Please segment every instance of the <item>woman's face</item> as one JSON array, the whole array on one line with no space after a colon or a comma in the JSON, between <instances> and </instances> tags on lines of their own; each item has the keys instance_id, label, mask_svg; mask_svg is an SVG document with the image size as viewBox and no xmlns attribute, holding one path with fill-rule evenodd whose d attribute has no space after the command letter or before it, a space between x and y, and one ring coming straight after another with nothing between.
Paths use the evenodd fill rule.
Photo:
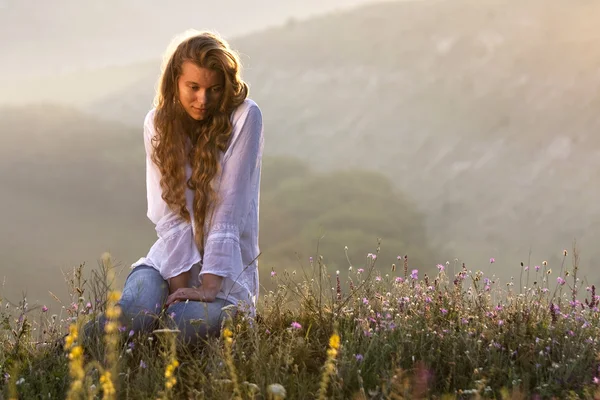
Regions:
<instances>
[{"instance_id":1,"label":"woman's face","mask_svg":"<svg viewBox=\"0 0 600 400\"><path fill-rule=\"evenodd\" d=\"M182 68L182 73L178 80L179 100L181 104L190 117L198 121L204 120L213 113L219 107L224 89L224 78L220 72L213 70L199 67L195 64L189 61L184 61Z\"/></svg>"}]
</instances>

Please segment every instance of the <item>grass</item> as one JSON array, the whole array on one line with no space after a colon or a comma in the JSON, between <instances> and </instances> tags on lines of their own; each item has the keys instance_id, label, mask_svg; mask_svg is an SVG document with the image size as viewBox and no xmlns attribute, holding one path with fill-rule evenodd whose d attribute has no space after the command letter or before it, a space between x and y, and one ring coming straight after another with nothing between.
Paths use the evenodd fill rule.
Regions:
<instances>
[{"instance_id":1,"label":"grass","mask_svg":"<svg viewBox=\"0 0 600 400\"><path fill-rule=\"evenodd\" d=\"M30 307L25 299L18 304L3 303L0 312L0 398L203 399L403 399L436 398L442 399L521 398L600 399L599 306L600 297L577 276L578 258L575 250L570 268L564 264L570 259L565 251L562 265L553 272L547 264L520 267L518 283L498 281L493 275L494 259L483 271L470 269L457 261L438 266L435 275L429 276L409 267L408 257L399 257L398 267L378 268L377 253L368 255L358 266L349 261L348 271L328 271L320 256L295 270L271 274L273 289L262 295L256 320L242 312L224 322L221 336L208 339L201 348L178 347L174 330L160 329L151 334L124 331L114 324L102 340L84 345L79 334L82 324L102 311L115 320L119 313L112 307L119 294L110 287L113 268L108 257L85 281L82 267L76 268L68 281L73 290L72 304L56 313L44 307ZM52 344L68 332L64 349Z\"/></svg>"}]
</instances>

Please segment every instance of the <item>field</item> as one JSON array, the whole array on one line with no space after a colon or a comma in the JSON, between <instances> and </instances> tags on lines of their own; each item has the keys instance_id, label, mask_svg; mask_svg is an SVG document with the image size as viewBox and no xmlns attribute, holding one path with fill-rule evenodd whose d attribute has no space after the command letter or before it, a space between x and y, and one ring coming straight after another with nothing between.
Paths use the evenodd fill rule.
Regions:
<instances>
[{"instance_id":1,"label":"field","mask_svg":"<svg viewBox=\"0 0 600 400\"><path fill-rule=\"evenodd\" d=\"M562 265L522 265L514 282L500 282L494 277L495 259L478 271L456 261L438 265L438 274L430 277L410 268L410 258L398 255L398 262L386 268L377 264L377 250L355 265L349 258L348 270L328 272L320 257L298 261L298 268L270 275L276 289L261 294L256 320L243 311L225 321L220 337L209 338L197 349L177 345L176 332L159 328L151 334L138 334L117 324L119 309L114 306L120 292L109 286L115 271L108 255L86 279L84 267L75 268L69 282L73 289L72 302L56 306L29 307L25 298L19 305L3 303L0 356L2 398L83 398L298 399L331 398L339 399L500 398L599 398L600 359L598 351L599 295L578 276L577 253L570 257L565 249ZM109 319L103 339L84 343L80 333L83 323L103 311Z\"/></svg>"}]
</instances>

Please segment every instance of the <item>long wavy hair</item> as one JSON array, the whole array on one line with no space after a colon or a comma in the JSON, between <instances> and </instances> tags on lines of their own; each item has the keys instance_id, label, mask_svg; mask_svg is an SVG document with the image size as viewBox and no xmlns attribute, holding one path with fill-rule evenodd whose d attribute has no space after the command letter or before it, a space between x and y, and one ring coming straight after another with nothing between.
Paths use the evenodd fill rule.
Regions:
<instances>
[{"instance_id":1,"label":"long wavy hair","mask_svg":"<svg viewBox=\"0 0 600 400\"><path fill-rule=\"evenodd\" d=\"M215 178L220 171L219 159L221 152L225 152L229 144L232 131L230 117L235 108L242 104L248 95L248 86L241 78L241 64L238 56L224 39L210 32L187 31L181 36L175 39L165 54L162 67L154 104L156 108L154 122L156 133L153 143L152 159L161 172L162 197L172 210L188 222L192 221L192 216L186 205L186 187L194 191L193 211L193 221L195 225L195 243L202 253L204 245L204 228L209 214L219 200L214 185ZM185 61L190 61L199 67L214 70L220 73L224 79L224 88L220 103L212 114L202 121L197 121L188 116L179 100L178 82ZM187 181L185 166L189 160L192 170L191 176ZM192 146L188 145L187 137L191 140Z\"/></svg>"}]
</instances>

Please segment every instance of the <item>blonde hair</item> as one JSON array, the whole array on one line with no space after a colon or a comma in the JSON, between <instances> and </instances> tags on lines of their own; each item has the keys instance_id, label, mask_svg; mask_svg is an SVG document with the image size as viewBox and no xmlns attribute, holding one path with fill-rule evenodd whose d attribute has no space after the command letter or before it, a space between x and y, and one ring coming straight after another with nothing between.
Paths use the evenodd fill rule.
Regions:
<instances>
[{"instance_id":1,"label":"blonde hair","mask_svg":"<svg viewBox=\"0 0 600 400\"><path fill-rule=\"evenodd\" d=\"M241 64L238 56L224 39L215 33L205 31L201 32L191 30L185 32L174 39L164 55L154 103L156 110L154 118L156 133L153 143L152 159L161 172L162 197L172 210L189 222L192 218L186 204L185 191L187 187L194 191L193 218L195 226L195 242L201 252L204 245L204 228L208 213L218 199L212 182L219 171L219 152L225 152L229 144L232 129L230 115L248 96L248 86L241 78ZM199 67L218 71L224 78L223 94L220 103L213 114L203 121L194 121L189 118L179 101L178 80L182 73L183 64L188 60ZM186 181L185 165L189 161L193 170L190 179ZM195 141L189 149L186 145L187 137Z\"/></svg>"}]
</instances>

